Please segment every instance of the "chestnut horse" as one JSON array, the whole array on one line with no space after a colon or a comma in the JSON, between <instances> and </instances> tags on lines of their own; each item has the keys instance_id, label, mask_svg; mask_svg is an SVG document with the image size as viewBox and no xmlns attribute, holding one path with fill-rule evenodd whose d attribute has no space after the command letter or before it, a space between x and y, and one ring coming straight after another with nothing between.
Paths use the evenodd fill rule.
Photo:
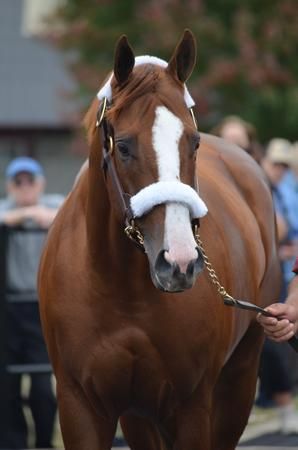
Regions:
<instances>
[{"instance_id":1,"label":"chestnut horse","mask_svg":"<svg viewBox=\"0 0 298 450\"><path fill-rule=\"evenodd\" d=\"M186 29L168 64L154 57L136 57L125 36L120 39L116 47L113 72L94 101L85 120L90 149L89 164L85 166L51 228L41 262L39 284L42 323L57 382L57 394L63 438L66 450L109 450L111 446L119 417L127 442L132 450L187 450L234 449L246 425L254 397L262 333L253 313L235 310L224 305L206 270L193 233L192 221L207 214L200 222L200 236L220 281L232 295L264 306L275 298L279 283L278 259L276 255L274 214L269 189L260 169L250 156L236 147L212 136L202 135L201 142L189 110L192 100L184 84L192 72L196 56L196 45L192 33ZM146 252L141 251L123 232L125 221L131 236Z\"/></svg>"}]
</instances>

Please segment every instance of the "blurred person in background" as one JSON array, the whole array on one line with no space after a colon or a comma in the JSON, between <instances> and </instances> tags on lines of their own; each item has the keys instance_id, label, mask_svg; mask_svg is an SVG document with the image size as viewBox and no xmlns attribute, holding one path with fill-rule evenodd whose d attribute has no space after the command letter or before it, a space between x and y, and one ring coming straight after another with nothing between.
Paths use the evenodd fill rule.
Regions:
<instances>
[{"instance_id":1,"label":"blurred person in background","mask_svg":"<svg viewBox=\"0 0 298 450\"><path fill-rule=\"evenodd\" d=\"M279 185L279 189L284 200L288 213L288 219L291 227L290 240L290 245L284 245L280 250L280 255L284 263L284 274L287 285L291 280L293 276L292 269L295 258L298 254L298 141L292 145L290 164L290 169L283 178Z\"/></svg>"},{"instance_id":2,"label":"blurred person in background","mask_svg":"<svg viewBox=\"0 0 298 450\"><path fill-rule=\"evenodd\" d=\"M0 200L0 224L10 227L21 226L25 228L43 228L47 231L64 199L61 195L44 195L45 183L46 183L42 167L36 160L26 157L19 157L10 162L6 170L6 180L7 198ZM22 364L49 363L47 352L43 338L40 321L38 301L27 301L8 302L6 307L8 324L8 364ZM9 236L7 262L7 291L11 293L32 293L36 295L36 288L37 272L42 248L45 237L45 233L22 233L14 233ZM52 438L56 413L56 401L52 385L51 374L43 373L39 374L31 374L31 383L29 395L29 403L35 427L35 448L52 448ZM19 449L27 448L28 432L23 410L23 401L21 393L21 375L12 374L9 379L9 394L10 402L7 406L7 413L11 415L8 429L0 437L0 448Z\"/></svg>"},{"instance_id":3,"label":"blurred person in background","mask_svg":"<svg viewBox=\"0 0 298 450\"><path fill-rule=\"evenodd\" d=\"M288 140L280 138L273 138L268 144L264 157L261 161L261 166L264 171L270 186L273 198L277 222L278 239L281 244L289 240L290 228L289 213L285 199L280 188L280 184L288 172L291 162L291 154L292 148L291 144Z\"/></svg>"},{"instance_id":4,"label":"blurred person in background","mask_svg":"<svg viewBox=\"0 0 298 450\"><path fill-rule=\"evenodd\" d=\"M228 141L237 145L243 149L255 159L259 164L262 156L262 151L260 146L257 140L257 135L255 127L250 123L245 121L241 118L237 116L226 116L212 131L212 133Z\"/></svg>"},{"instance_id":5,"label":"blurred person in background","mask_svg":"<svg viewBox=\"0 0 298 450\"><path fill-rule=\"evenodd\" d=\"M276 406L278 410L280 423L280 433L285 434L298 433L298 419L295 411L294 402L294 390L293 377L291 376L289 362L289 352L287 344L279 345L266 338L261 357L259 377L260 377L260 387L256 404L261 407L267 407ZM279 301L284 302L287 297L287 282L285 276L283 252L283 246L291 247L294 252L294 247L291 240L292 236L292 230L289 218L289 211L283 195L280 189L280 184L288 172L292 159L292 145L288 140L280 138L276 138L271 140L268 144L265 155L261 162L261 165L267 177L272 193L276 215L277 227L279 243L279 250L282 273L282 288Z\"/></svg>"}]
</instances>

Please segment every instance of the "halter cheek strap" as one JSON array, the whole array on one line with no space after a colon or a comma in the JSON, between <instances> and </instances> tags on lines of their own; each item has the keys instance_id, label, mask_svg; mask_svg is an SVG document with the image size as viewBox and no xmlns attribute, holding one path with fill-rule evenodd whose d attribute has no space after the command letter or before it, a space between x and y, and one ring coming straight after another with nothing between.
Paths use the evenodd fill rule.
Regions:
<instances>
[{"instance_id":1,"label":"halter cheek strap","mask_svg":"<svg viewBox=\"0 0 298 450\"><path fill-rule=\"evenodd\" d=\"M108 100L105 98L101 105L97 115L96 127L101 130L102 142L103 143L102 150L102 167L105 179L107 178L107 174L109 174L113 187L115 193L117 197L119 206L120 206L125 224L126 227L129 226L134 217L130 204L130 195L124 192L117 173L113 160L114 146L113 131L106 118L105 113L108 108Z\"/></svg>"}]
</instances>

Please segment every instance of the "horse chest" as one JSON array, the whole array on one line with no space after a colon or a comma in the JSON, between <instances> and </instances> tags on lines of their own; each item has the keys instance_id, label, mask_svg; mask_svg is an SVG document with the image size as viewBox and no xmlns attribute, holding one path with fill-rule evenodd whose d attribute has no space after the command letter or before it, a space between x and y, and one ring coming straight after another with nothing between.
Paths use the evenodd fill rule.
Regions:
<instances>
[{"instance_id":1,"label":"horse chest","mask_svg":"<svg viewBox=\"0 0 298 450\"><path fill-rule=\"evenodd\" d=\"M114 399L117 398L117 404L120 410L135 409L146 415L158 416L162 414L171 414L180 403L194 392L205 374L208 363L207 352L199 348L195 351L194 347L186 338L174 339L173 332L169 329L158 328L158 332L146 331L142 328L122 323L122 327L118 327L107 335L98 335L97 342L90 350L90 356L85 360L81 381L85 389L92 386L91 392L100 398L104 398L108 409L114 409Z\"/></svg>"}]
</instances>

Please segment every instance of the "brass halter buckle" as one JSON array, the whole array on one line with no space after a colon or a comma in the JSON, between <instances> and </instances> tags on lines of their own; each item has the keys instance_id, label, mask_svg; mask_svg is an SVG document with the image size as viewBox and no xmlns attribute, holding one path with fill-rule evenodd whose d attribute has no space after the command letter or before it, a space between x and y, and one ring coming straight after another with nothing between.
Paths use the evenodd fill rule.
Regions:
<instances>
[{"instance_id":1,"label":"brass halter buckle","mask_svg":"<svg viewBox=\"0 0 298 450\"><path fill-rule=\"evenodd\" d=\"M190 113L196 129L198 129L198 125L197 120L196 118L192 107L190 107L189 110Z\"/></svg>"},{"instance_id":2,"label":"brass halter buckle","mask_svg":"<svg viewBox=\"0 0 298 450\"><path fill-rule=\"evenodd\" d=\"M130 239L138 245L142 247L143 249L144 245L144 238L141 232L135 224L134 220L131 220L129 225L125 227L124 231L128 238Z\"/></svg>"},{"instance_id":3,"label":"brass halter buckle","mask_svg":"<svg viewBox=\"0 0 298 450\"><path fill-rule=\"evenodd\" d=\"M114 142L112 136L109 135L108 137L109 141L109 154L111 155L113 153L114 149Z\"/></svg>"},{"instance_id":4,"label":"brass halter buckle","mask_svg":"<svg viewBox=\"0 0 298 450\"><path fill-rule=\"evenodd\" d=\"M102 123L107 107L107 97L104 97L102 101L102 103L100 109L98 110L96 124L97 129Z\"/></svg>"}]
</instances>

